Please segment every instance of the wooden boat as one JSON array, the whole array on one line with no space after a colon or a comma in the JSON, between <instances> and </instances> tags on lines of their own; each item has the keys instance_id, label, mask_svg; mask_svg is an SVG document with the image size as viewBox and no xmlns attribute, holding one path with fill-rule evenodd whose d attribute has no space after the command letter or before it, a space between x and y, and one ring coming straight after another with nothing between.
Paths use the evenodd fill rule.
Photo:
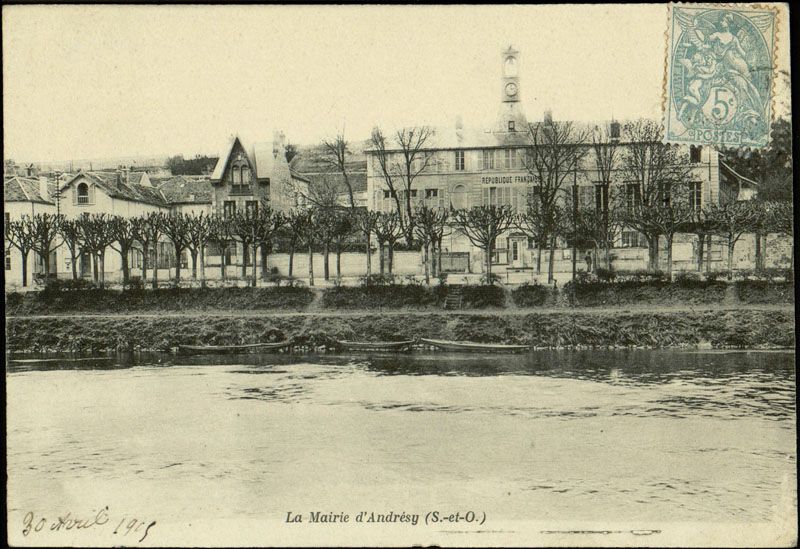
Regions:
<instances>
[{"instance_id":1,"label":"wooden boat","mask_svg":"<svg viewBox=\"0 0 800 549\"><path fill-rule=\"evenodd\" d=\"M186 354L201 354L228 353L230 354L254 351L258 352L263 351L279 350L290 346L293 343L289 340L275 343L262 343L231 345L223 345L213 346L207 345L203 346L199 345L178 345L179 352Z\"/></svg>"},{"instance_id":2,"label":"wooden boat","mask_svg":"<svg viewBox=\"0 0 800 549\"><path fill-rule=\"evenodd\" d=\"M443 340L420 338L420 342L426 344L434 346L444 350L457 351L499 352L516 352L528 350L530 347L526 345L494 344Z\"/></svg>"},{"instance_id":3,"label":"wooden boat","mask_svg":"<svg viewBox=\"0 0 800 549\"><path fill-rule=\"evenodd\" d=\"M346 350L353 351L394 351L396 352L410 349L415 342L415 340L406 340L404 341L390 341L368 342L344 341L337 341L338 345Z\"/></svg>"}]
</instances>

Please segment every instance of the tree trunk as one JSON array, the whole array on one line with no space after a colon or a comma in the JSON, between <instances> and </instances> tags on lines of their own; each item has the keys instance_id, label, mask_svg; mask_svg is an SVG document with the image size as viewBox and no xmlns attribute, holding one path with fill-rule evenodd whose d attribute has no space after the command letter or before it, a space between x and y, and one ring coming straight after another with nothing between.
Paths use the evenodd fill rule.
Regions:
<instances>
[{"instance_id":1,"label":"tree trunk","mask_svg":"<svg viewBox=\"0 0 800 549\"><path fill-rule=\"evenodd\" d=\"M141 277L143 284L147 280L148 258L148 245L142 242L142 273Z\"/></svg>"},{"instance_id":2,"label":"tree trunk","mask_svg":"<svg viewBox=\"0 0 800 549\"><path fill-rule=\"evenodd\" d=\"M175 286L178 287L181 279L181 254L182 250L175 248Z\"/></svg>"},{"instance_id":3,"label":"tree trunk","mask_svg":"<svg viewBox=\"0 0 800 549\"><path fill-rule=\"evenodd\" d=\"M390 242L388 246L388 272L391 276L393 273L393 261L394 257L393 246L393 242Z\"/></svg>"},{"instance_id":4,"label":"tree trunk","mask_svg":"<svg viewBox=\"0 0 800 549\"><path fill-rule=\"evenodd\" d=\"M436 242L435 238L431 240L430 247L431 276L435 278L438 276L437 270L438 266L436 253L437 254Z\"/></svg>"},{"instance_id":5,"label":"tree trunk","mask_svg":"<svg viewBox=\"0 0 800 549\"><path fill-rule=\"evenodd\" d=\"M261 257L261 276L263 280L266 280L268 272L267 262L268 256L267 250L267 246L265 242L260 243Z\"/></svg>"},{"instance_id":6,"label":"tree trunk","mask_svg":"<svg viewBox=\"0 0 800 549\"><path fill-rule=\"evenodd\" d=\"M337 243L336 252L336 277L338 281L341 281L341 245Z\"/></svg>"},{"instance_id":7,"label":"tree trunk","mask_svg":"<svg viewBox=\"0 0 800 549\"><path fill-rule=\"evenodd\" d=\"M44 270L44 280L46 284L50 274L50 258L49 249L45 249L42 254L42 258Z\"/></svg>"},{"instance_id":8,"label":"tree trunk","mask_svg":"<svg viewBox=\"0 0 800 549\"><path fill-rule=\"evenodd\" d=\"M252 261L251 284L254 289L257 285L258 275L257 262L257 253L259 245L257 242L253 241L252 248Z\"/></svg>"},{"instance_id":9,"label":"tree trunk","mask_svg":"<svg viewBox=\"0 0 800 549\"><path fill-rule=\"evenodd\" d=\"M371 276L371 248L370 235L368 232L366 235L366 275L367 277Z\"/></svg>"},{"instance_id":10,"label":"tree trunk","mask_svg":"<svg viewBox=\"0 0 800 549\"><path fill-rule=\"evenodd\" d=\"M308 264L309 282L309 286L314 286L314 280L313 257L313 246L311 242L309 242L308 249Z\"/></svg>"},{"instance_id":11,"label":"tree trunk","mask_svg":"<svg viewBox=\"0 0 800 549\"><path fill-rule=\"evenodd\" d=\"M193 280L197 280L197 258L198 252L196 248L194 249L190 249L190 253L192 261L192 278Z\"/></svg>"},{"instance_id":12,"label":"tree trunk","mask_svg":"<svg viewBox=\"0 0 800 549\"><path fill-rule=\"evenodd\" d=\"M21 250L20 255L21 253L22 275L22 286L27 287L27 278L28 269L27 262L29 253L27 251L23 253Z\"/></svg>"},{"instance_id":13,"label":"tree trunk","mask_svg":"<svg viewBox=\"0 0 800 549\"><path fill-rule=\"evenodd\" d=\"M648 235L647 239L648 243L649 265L648 267L650 271L654 271L658 270L659 264L659 259L658 255L659 251L659 244L658 242L659 236L653 237Z\"/></svg>"},{"instance_id":14,"label":"tree trunk","mask_svg":"<svg viewBox=\"0 0 800 549\"><path fill-rule=\"evenodd\" d=\"M707 257L705 263L706 263L705 268L706 266L706 272L710 272L711 254L712 235L708 234L710 235L706 235L707 245L706 243Z\"/></svg>"},{"instance_id":15,"label":"tree trunk","mask_svg":"<svg viewBox=\"0 0 800 549\"><path fill-rule=\"evenodd\" d=\"M550 254L548 262L548 284L552 283L554 279L554 254L556 242L556 236L552 235L551 237L549 250Z\"/></svg>"},{"instance_id":16,"label":"tree trunk","mask_svg":"<svg viewBox=\"0 0 800 549\"><path fill-rule=\"evenodd\" d=\"M768 237L769 233L763 234L762 262L762 269L766 269L768 255L767 251ZM793 250L793 245L792 248ZM793 266L793 261L792 264Z\"/></svg>"},{"instance_id":17,"label":"tree trunk","mask_svg":"<svg viewBox=\"0 0 800 549\"><path fill-rule=\"evenodd\" d=\"M430 275L429 252L429 242L423 242L422 248L424 271L425 281L426 285L430 285Z\"/></svg>"},{"instance_id":18,"label":"tree trunk","mask_svg":"<svg viewBox=\"0 0 800 549\"><path fill-rule=\"evenodd\" d=\"M241 275L242 279L246 280L248 275L247 274L247 261L246 252L248 252L248 243L242 240L242 254ZM256 258L249 259L254 262Z\"/></svg>"},{"instance_id":19,"label":"tree trunk","mask_svg":"<svg viewBox=\"0 0 800 549\"><path fill-rule=\"evenodd\" d=\"M733 276L733 255L735 244L735 239L728 237L728 274L727 276L728 280L732 280Z\"/></svg>"},{"instance_id":20,"label":"tree trunk","mask_svg":"<svg viewBox=\"0 0 800 549\"><path fill-rule=\"evenodd\" d=\"M289 252L288 272L288 276L291 277L293 276L293 265L294 255L295 251L294 246L291 246Z\"/></svg>"},{"instance_id":21,"label":"tree trunk","mask_svg":"<svg viewBox=\"0 0 800 549\"><path fill-rule=\"evenodd\" d=\"M200 254L200 280L201 288L206 288L205 263L205 244L201 244L199 252Z\"/></svg>"},{"instance_id":22,"label":"tree trunk","mask_svg":"<svg viewBox=\"0 0 800 549\"><path fill-rule=\"evenodd\" d=\"M220 262L220 268L221 280L225 281L226 277L226 253L228 248L228 244L228 242L220 243L220 255L221 253Z\"/></svg>"},{"instance_id":23,"label":"tree trunk","mask_svg":"<svg viewBox=\"0 0 800 549\"><path fill-rule=\"evenodd\" d=\"M484 250L485 257L486 275L486 284L489 285L493 284L492 277L492 259L491 246L487 246Z\"/></svg>"},{"instance_id":24,"label":"tree trunk","mask_svg":"<svg viewBox=\"0 0 800 549\"><path fill-rule=\"evenodd\" d=\"M762 236L760 231L755 231L755 270L763 270L764 266L763 267L762 244Z\"/></svg>"},{"instance_id":25,"label":"tree trunk","mask_svg":"<svg viewBox=\"0 0 800 549\"><path fill-rule=\"evenodd\" d=\"M704 257L705 239L705 235L701 233L698 233L698 252L697 271L702 272L703 263Z\"/></svg>"},{"instance_id":26,"label":"tree trunk","mask_svg":"<svg viewBox=\"0 0 800 549\"><path fill-rule=\"evenodd\" d=\"M157 240L154 244L154 263L153 267L152 288L157 290L158 284L158 246Z\"/></svg>"},{"instance_id":27,"label":"tree trunk","mask_svg":"<svg viewBox=\"0 0 800 549\"><path fill-rule=\"evenodd\" d=\"M441 275L442 267L442 240L443 239L439 238L436 246L437 260L437 276Z\"/></svg>"},{"instance_id":28,"label":"tree trunk","mask_svg":"<svg viewBox=\"0 0 800 549\"><path fill-rule=\"evenodd\" d=\"M93 279L96 285L99 285L99 281L98 262L97 255L96 253L92 253L92 261Z\"/></svg>"},{"instance_id":29,"label":"tree trunk","mask_svg":"<svg viewBox=\"0 0 800 549\"><path fill-rule=\"evenodd\" d=\"M536 269L537 275L542 273L541 272L541 264L542 246L540 242L537 242L537 256Z\"/></svg>"},{"instance_id":30,"label":"tree trunk","mask_svg":"<svg viewBox=\"0 0 800 549\"><path fill-rule=\"evenodd\" d=\"M673 235L665 236L666 241L667 261L667 280L671 282L672 280L672 263L673 241Z\"/></svg>"},{"instance_id":31,"label":"tree trunk","mask_svg":"<svg viewBox=\"0 0 800 549\"><path fill-rule=\"evenodd\" d=\"M606 243L604 248L605 258L606 269L610 271L612 269L611 246L607 243Z\"/></svg>"},{"instance_id":32,"label":"tree trunk","mask_svg":"<svg viewBox=\"0 0 800 549\"><path fill-rule=\"evenodd\" d=\"M77 266L76 264L77 260L77 256L74 246L70 248L71 264L72 273L73 281L77 281L78 277L77 272Z\"/></svg>"},{"instance_id":33,"label":"tree trunk","mask_svg":"<svg viewBox=\"0 0 800 549\"><path fill-rule=\"evenodd\" d=\"M329 243L325 241L324 245L323 258L323 277L325 281L329 281Z\"/></svg>"},{"instance_id":34,"label":"tree trunk","mask_svg":"<svg viewBox=\"0 0 800 549\"><path fill-rule=\"evenodd\" d=\"M380 242L378 248L379 252L379 264L380 274L382 277L385 273L385 265L384 248L384 244Z\"/></svg>"},{"instance_id":35,"label":"tree trunk","mask_svg":"<svg viewBox=\"0 0 800 549\"><path fill-rule=\"evenodd\" d=\"M129 285L130 279L129 265L128 256L128 249L122 248L120 250L122 272L123 278L123 286L125 287Z\"/></svg>"},{"instance_id":36,"label":"tree trunk","mask_svg":"<svg viewBox=\"0 0 800 549\"><path fill-rule=\"evenodd\" d=\"M100 288L104 288L105 279L104 276L105 272L104 265L105 253L105 249L100 251L98 258L99 277L100 281Z\"/></svg>"}]
</instances>

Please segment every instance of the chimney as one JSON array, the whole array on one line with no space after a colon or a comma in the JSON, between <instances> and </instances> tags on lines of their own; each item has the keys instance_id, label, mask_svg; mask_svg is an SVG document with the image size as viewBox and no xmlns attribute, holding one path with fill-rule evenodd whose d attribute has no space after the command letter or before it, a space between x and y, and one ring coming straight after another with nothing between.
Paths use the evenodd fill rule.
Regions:
<instances>
[{"instance_id":1,"label":"chimney","mask_svg":"<svg viewBox=\"0 0 800 549\"><path fill-rule=\"evenodd\" d=\"M278 155L283 155L285 151L285 134L281 131L273 131L273 156L278 159Z\"/></svg>"}]
</instances>

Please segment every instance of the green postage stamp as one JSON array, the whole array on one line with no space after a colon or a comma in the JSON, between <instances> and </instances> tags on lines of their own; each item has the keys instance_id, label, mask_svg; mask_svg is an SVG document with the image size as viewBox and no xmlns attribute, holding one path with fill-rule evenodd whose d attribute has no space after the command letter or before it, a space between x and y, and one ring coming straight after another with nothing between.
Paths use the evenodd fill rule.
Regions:
<instances>
[{"instance_id":1,"label":"green postage stamp","mask_svg":"<svg viewBox=\"0 0 800 549\"><path fill-rule=\"evenodd\" d=\"M728 4L672 4L669 10L665 88L665 141L676 143L705 144L740 147L762 147L768 145L772 113L773 82L775 77L776 27L776 10L768 7Z\"/></svg>"}]
</instances>

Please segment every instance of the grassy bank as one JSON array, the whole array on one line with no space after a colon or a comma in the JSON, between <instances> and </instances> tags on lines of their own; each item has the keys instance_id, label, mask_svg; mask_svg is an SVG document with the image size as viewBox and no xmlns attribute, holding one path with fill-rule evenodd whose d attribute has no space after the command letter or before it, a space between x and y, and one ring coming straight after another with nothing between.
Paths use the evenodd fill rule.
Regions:
<instances>
[{"instance_id":1,"label":"grassy bank","mask_svg":"<svg viewBox=\"0 0 800 549\"><path fill-rule=\"evenodd\" d=\"M317 290L319 299L316 304L314 291L306 287L284 287L133 290L109 290L91 289L6 293L6 314L11 316L63 314L129 314L166 312L177 313L227 311L305 312L312 306L326 310L440 310L452 288L448 285L391 284L347 287L335 287ZM730 304L792 304L794 299L794 283L790 282L743 280L732 284L720 281L679 281L671 283L661 280L628 280L613 282L592 281L556 288L535 284L526 284L511 288L499 286L464 286L459 288L461 306L465 309L485 309L559 307L603 307L643 305L670 306L719 304L724 301Z\"/></svg>"},{"instance_id":2,"label":"grassy bank","mask_svg":"<svg viewBox=\"0 0 800 549\"><path fill-rule=\"evenodd\" d=\"M7 350L19 352L90 352L156 350L167 350L180 344L235 344L293 339L298 345L329 345L336 339L372 341L425 337L482 342L513 343L552 348L577 347L671 347L705 345L741 348L768 347L794 347L794 316L791 310L759 310L738 309L688 312L584 312L572 311L522 314L460 313L393 314L385 315L372 313L344 316L335 314L280 316L163 316L7 318Z\"/></svg>"}]
</instances>

